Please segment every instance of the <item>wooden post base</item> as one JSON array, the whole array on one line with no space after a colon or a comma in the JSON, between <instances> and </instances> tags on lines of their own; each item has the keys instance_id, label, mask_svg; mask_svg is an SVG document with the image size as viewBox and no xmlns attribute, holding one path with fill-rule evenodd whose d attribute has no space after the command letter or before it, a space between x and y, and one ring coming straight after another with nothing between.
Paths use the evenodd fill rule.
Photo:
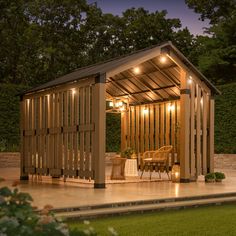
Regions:
<instances>
[{"instance_id":1,"label":"wooden post base","mask_svg":"<svg viewBox=\"0 0 236 236\"><path fill-rule=\"evenodd\" d=\"M105 183L94 183L94 188L98 189L102 189L106 188Z\"/></svg>"}]
</instances>

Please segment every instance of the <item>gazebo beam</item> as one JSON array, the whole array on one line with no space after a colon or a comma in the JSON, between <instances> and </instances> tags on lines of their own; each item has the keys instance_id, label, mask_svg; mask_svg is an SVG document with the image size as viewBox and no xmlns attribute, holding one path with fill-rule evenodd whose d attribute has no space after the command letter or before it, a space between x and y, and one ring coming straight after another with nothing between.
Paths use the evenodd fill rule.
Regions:
<instances>
[{"instance_id":1,"label":"gazebo beam","mask_svg":"<svg viewBox=\"0 0 236 236\"><path fill-rule=\"evenodd\" d=\"M150 90L144 90L142 91L130 93L126 93L122 95L114 96L115 97L120 97L127 96L131 95L130 96L143 93L150 92ZM159 87L161 88L152 89L153 92L158 91L163 89L172 88L176 86L174 85L169 85L171 86ZM162 101L163 101L166 99L164 98L160 95L156 94L162 98L161 102Z\"/></svg>"}]
</instances>

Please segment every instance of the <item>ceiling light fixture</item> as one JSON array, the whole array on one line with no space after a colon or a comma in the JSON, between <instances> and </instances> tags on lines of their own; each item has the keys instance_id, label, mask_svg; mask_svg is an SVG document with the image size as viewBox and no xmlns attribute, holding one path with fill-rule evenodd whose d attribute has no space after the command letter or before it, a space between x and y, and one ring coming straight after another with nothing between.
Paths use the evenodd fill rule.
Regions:
<instances>
[{"instance_id":1,"label":"ceiling light fixture","mask_svg":"<svg viewBox=\"0 0 236 236\"><path fill-rule=\"evenodd\" d=\"M160 62L164 64L165 62L166 64L167 58L166 56L165 56L161 56L160 58Z\"/></svg>"},{"instance_id":2,"label":"ceiling light fixture","mask_svg":"<svg viewBox=\"0 0 236 236\"><path fill-rule=\"evenodd\" d=\"M140 68L139 67L135 67L133 70L134 73L136 74L140 74Z\"/></svg>"}]
</instances>

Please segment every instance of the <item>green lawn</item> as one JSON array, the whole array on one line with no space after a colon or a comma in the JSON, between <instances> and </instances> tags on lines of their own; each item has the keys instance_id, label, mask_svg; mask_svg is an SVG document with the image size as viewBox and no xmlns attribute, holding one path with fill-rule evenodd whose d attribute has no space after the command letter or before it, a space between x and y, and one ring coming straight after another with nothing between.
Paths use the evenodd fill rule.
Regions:
<instances>
[{"instance_id":1,"label":"green lawn","mask_svg":"<svg viewBox=\"0 0 236 236\"><path fill-rule=\"evenodd\" d=\"M236 236L236 205L225 205L225 206L203 207L205 208L190 209L175 211L170 211L155 213L150 213L135 215L130 215L118 217L113 217L95 220L90 221L90 225L95 228L99 235L109 235L107 229L111 225L121 236L135 236L152 235L171 236L169 235L186 236L209 236L213 235L222 236ZM86 228L81 222L72 222L69 227L78 227L81 229Z\"/></svg>"}]
</instances>

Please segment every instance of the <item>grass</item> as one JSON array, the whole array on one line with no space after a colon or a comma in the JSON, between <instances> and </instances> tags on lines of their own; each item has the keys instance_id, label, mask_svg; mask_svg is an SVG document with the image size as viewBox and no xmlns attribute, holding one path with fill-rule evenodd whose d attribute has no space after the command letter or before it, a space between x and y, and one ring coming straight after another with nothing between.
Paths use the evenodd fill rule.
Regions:
<instances>
[{"instance_id":1,"label":"grass","mask_svg":"<svg viewBox=\"0 0 236 236\"><path fill-rule=\"evenodd\" d=\"M111 226L122 236L150 236L148 235L156 236L207 236L225 236L223 235L231 236L236 235L236 226L235 222L236 218L236 205L226 205L222 206L216 206L200 208L175 211L168 211L164 212L140 214L114 217L93 220L89 223L101 236L109 235L107 229L107 228ZM79 227L80 229L88 228L81 222L69 222L70 227Z\"/></svg>"}]
</instances>

